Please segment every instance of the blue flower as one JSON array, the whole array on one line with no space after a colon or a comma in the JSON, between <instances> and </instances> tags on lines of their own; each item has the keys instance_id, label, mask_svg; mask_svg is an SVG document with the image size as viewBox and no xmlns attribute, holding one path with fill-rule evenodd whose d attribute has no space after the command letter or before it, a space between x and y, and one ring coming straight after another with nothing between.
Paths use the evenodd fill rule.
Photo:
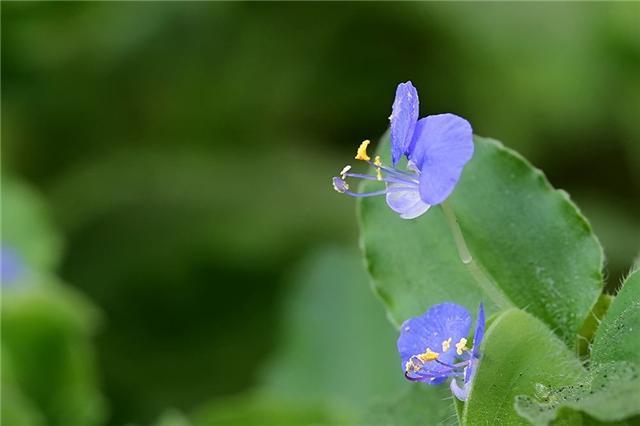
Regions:
<instances>
[{"instance_id":1,"label":"blue flower","mask_svg":"<svg viewBox=\"0 0 640 426\"><path fill-rule=\"evenodd\" d=\"M18 281L25 273L26 269L22 259L13 249L8 246L3 244L0 249L0 282L3 288L11 285Z\"/></svg>"},{"instance_id":2,"label":"blue flower","mask_svg":"<svg viewBox=\"0 0 640 426\"><path fill-rule=\"evenodd\" d=\"M419 110L418 93L410 81L398 85L390 119L391 147L392 166L385 167L378 155L373 162L367 153L369 141L365 140L358 149L355 159L364 161L375 168L376 175L370 175L351 173L351 166L346 166L332 182L335 190L356 197L364 197L386 195L387 204L403 218L408 219L416 218L426 212L431 206L442 203L451 193L459 180L463 167L471 158L474 150L471 126L466 120L453 114L432 115L418 120ZM349 190L348 177L385 182L385 189L368 193L355 193ZM407 159L406 169L401 169L396 166L404 155Z\"/></svg>"},{"instance_id":3,"label":"blue flower","mask_svg":"<svg viewBox=\"0 0 640 426\"><path fill-rule=\"evenodd\" d=\"M431 385L437 385L452 377L450 387L454 395L463 402L467 399L476 365L480 357L479 347L484 335L485 319L483 305L479 305L473 344L472 348L467 347L472 315L463 307L452 302L444 302L433 306L421 316L410 318L402 324L397 346L402 362L402 367L405 376L408 380L424 382ZM457 380L462 378L462 387Z\"/></svg>"}]
</instances>

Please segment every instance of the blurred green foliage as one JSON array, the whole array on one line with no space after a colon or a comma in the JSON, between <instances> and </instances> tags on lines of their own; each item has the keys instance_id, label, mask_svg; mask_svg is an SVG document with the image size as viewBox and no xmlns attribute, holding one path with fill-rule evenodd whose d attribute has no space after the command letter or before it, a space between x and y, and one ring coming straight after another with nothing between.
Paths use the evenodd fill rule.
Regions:
<instances>
[{"instance_id":1,"label":"blurred green foliage","mask_svg":"<svg viewBox=\"0 0 640 426\"><path fill-rule=\"evenodd\" d=\"M336 416L321 405L310 402L294 402L266 396L248 394L237 397L226 398L216 402L196 415L195 419L196 425L209 426L219 425L234 426L256 425L260 426L277 425L286 426L309 425L341 425L348 424L344 417Z\"/></svg>"},{"instance_id":2,"label":"blurred green foliage","mask_svg":"<svg viewBox=\"0 0 640 426\"><path fill-rule=\"evenodd\" d=\"M9 178L2 178L1 198L2 204L2 243L17 253L30 268L41 273L53 272L59 265L62 253L62 237L53 224L50 215L49 208L40 195L27 185L22 182Z\"/></svg>"},{"instance_id":3,"label":"blurred green foliage","mask_svg":"<svg viewBox=\"0 0 640 426\"><path fill-rule=\"evenodd\" d=\"M456 425L456 415L454 404L462 408L462 402L452 397L450 391L447 386L433 387L426 386L421 383L414 383L409 385L401 392L393 398L376 402L369 408L358 424L363 426L374 425L397 426L413 426L430 425L435 426Z\"/></svg>"},{"instance_id":4,"label":"blurred green foliage","mask_svg":"<svg viewBox=\"0 0 640 426\"><path fill-rule=\"evenodd\" d=\"M194 423L199 426L222 424L246 425L317 424L337 425L360 424L361 420L371 419L369 412L384 412L386 407L378 407L377 403L407 394L429 403L430 414L437 419L448 418L453 412L453 407L442 389L430 388L415 392L415 385L404 380L395 349L396 333L368 286L368 278L357 253L353 250L334 246L312 251L292 272L288 280L290 294L284 298L275 351L263 365L258 386L249 393L205 404L194 413ZM246 348L256 359L262 355L253 351L250 342Z\"/></svg>"},{"instance_id":5,"label":"blurred green foliage","mask_svg":"<svg viewBox=\"0 0 640 426\"><path fill-rule=\"evenodd\" d=\"M332 193L327 179L347 161L359 140L376 137L384 132L396 83L411 78L422 95L422 114L451 111L470 119L477 133L498 138L520 151L546 172L554 186L568 190L591 220L608 253L611 290L638 254L640 203L640 130L637 119L640 96L640 5L636 3L543 4L461 3L341 4L303 3L2 3L2 191L10 191L8 176L18 176L43 191L67 248L62 259L60 235L40 245L37 236L23 244L55 247L46 255L28 254L32 268L61 266L58 274L90 297L104 313L105 326L96 341L99 366L111 411L110 424L151 423L168 406L188 412L210 398L238 393L261 384L263 362L276 348L280 300L296 287L283 285L287 270L313 246L327 242L354 243L356 230L352 203ZM4 218L7 206L3 200L3 241L13 233Z\"/></svg>"},{"instance_id":6,"label":"blurred green foliage","mask_svg":"<svg viewBox=\"0 0 640 426\"><path fill-rule=\"evenodd\" d=\"M103 424L106 412L104 400L98 389L94 351L91 341L101 318L93 305L75 290L64 285L52 273L60 257L61 237L51 223L46 204L37 193L26 185L13 180L2 179L2 250L10 249L16 256L18 273L11 277L2 276L2 294L1 307L2 329L0 344L2 355L2 409L0 419L3 424L21 426L42 425L87 426Z\"/></svg>"},{"instance_id":7,"label":"blurred green foliage","mask_svg":"<svg viewBox=\"0 0 640 426\"><path fill-rule=\"evenodd\" d=\"M357 253L343 248L327 248L312 253L294 271L289 284L291 293L284 299L280 323L281 335L271 359L265 365L260 386L266 391L280 395L287 399L308 398L353 408L357 413L368 407L373 399L395 395L407 384L399 372L401 368L395 349L396 332L386 317L382 305L376 300L369 287L367 275Z\"/></svg>"},{"instance_id":8,"label":"blurred green foliage","mask_svg":"<svg viewBox=\"0 0 640 426\"><path fill-rule=\"evenodd\" d=\"M39 281L23 281L19 286L24 288L12 288L2 292L2 360L3 366L2 421L8 425L35 425L86 426L102 424L105 414L104 400L97 390L96 375L93 349L89 340L94 331L96 323L96 313L86 300L73 291L55 283Z\"/></svg>"}]
</instances>

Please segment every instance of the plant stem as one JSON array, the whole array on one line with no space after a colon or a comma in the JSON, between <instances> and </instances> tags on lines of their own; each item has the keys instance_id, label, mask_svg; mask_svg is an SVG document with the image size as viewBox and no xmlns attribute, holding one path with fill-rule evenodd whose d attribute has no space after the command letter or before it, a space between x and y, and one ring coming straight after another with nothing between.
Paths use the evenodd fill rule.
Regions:
<instances>
[{"instance_id":1,"label":"plant stem","mask_svg":"<svg viewBox=\"0 0 640 426\"><path fill-rule=\"evenodd\" d=\"M446 201L441 206L453 236L460 259L479 286L499 308L507 308L513 306L497 285L486 273L474 259L471 254L465 240L455 214Z\"/></svg>"}]
</instances>

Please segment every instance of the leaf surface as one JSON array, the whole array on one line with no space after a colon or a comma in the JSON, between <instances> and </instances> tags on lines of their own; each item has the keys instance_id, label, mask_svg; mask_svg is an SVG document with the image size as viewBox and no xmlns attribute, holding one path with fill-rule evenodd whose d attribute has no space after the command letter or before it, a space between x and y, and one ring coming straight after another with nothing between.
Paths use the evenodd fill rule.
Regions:
<instances>
[{"instance_id":1,"label":"leaf surface","mask_svg":"<svg viewBox=\"0 0 640 426\"><path fill-rule=\"evenodd\" d=\"M640 273L635 272L628 277L619 293L604 316L596 333L591 351L590 371L580 376L573 384L566 386L547 386L542 394L517 396L516 408L519 413L536 425L545 425L562 420L570 412L575 417L581 410L585 419L592 417L593 421L610 422L616 421L634 424L630 417L640 415L639 400L640 402L640 342L637 337L637 330L640 330Z\"/></svg>"},{"instance_id":2,"label":"leaf surface","mask_svg":"<svg viewBox=\"0 0 640 426\"><path fill-rule=\"evenodd\" d=\"M472 389L463 411L462 423L466 425L521 424L525 425L529 423L517 413L514 407L516 396L523 394L534 394L551 386L560 387L572 384L585 372L579 360L546 325L531 315L521 310L513 309L503 313L491 324L481 347L481 358L472 385Z\"/></svg>"}]
</instances>

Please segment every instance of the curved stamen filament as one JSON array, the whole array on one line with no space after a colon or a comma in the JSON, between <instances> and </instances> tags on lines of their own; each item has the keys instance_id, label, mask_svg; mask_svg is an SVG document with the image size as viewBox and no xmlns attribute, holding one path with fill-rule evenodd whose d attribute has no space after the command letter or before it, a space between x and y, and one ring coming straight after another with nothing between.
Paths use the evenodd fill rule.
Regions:
<instances>
[{"instance_id":1,"label":"curved stamen filament","mask_svg":"<svg viewBox=\"0 0 640 426\"><path fill-rule=\"evenodd\" d=\"M443 362L438 359L435 359L435 361L439 364L447 367L451 369L455 369L456 367L453 365Z\"/></svg>"},{"instance_id":2,"label":"curved stamen filament","mask_svg":"<svg viewBox=\"0 0 640 426\"><path fill-rule=\"evenodd\" d=\"M353 197L370 197L382 195L384 195L389 191L386 189L382 190L365 193L356 193L348 190L344 191L343 192L343 193Z\"/></svg>"},{"instance_id":3,"label":"curved stamen filament","mask_svg":"<svg viewBox=\"0 0 640 426\"><path fill-rule=\"evenodd\" d=\"M471 361L465 361L457 363L452 365L441 361L439 359L435 359L436 362L442 365L451 368L449 369L454 369L466 367L470 362Z\"/></svg>"},{"instance_id":4,"label":"curved stamen filament","mask_svg":"<svg viewBox=\"0 0 640 426\"><path fill-rule=\"evenodd\" d=\"M349 177L357 178L365 180L380 181L377 176L373 176L364 174L354 173L345 173L344 176ZM403 179L399 179L395 177L382 177L382 181L390 183L396 183L414 185L416 182L408 181Z\"/></svg>"},{"instance_id":5,"label":"curved stamen filament","mask_svg":"<svg viewBox=\"0 0 640 426\"><path fill-rule=\"evenodd\" d=\"M402 178L407 177L411 178L412 183L413 182L418 183L418 180L416 179L416 175L402 170L395 169L391 169L382 165L378 165L371 161L367 161L367 163L373 167L378 168L390 175L396 175L396 177L398 177Z\"/></svg>"},{"instance_id":6,"label":"curved stamen filament","mask_svg":"<svg viewBox=\"0 0 640 426\"><path fill-rule=\"evenodd\" d=\"M455 377L460 377L464 376L464 369L472 363L472 360L468 359L463 361L451 364L442 361L436 357L432 360L445 368L440 371L434 371L432 372L424 369L426 363L421 360L418 356L414 356L407 362L407 366L404 374L407 379L411 381L417 381L432 380L440 378Z\"/></svg>"},{"instance_id":7,"label":"curved stamen filament","mask_svg":"<svg viewBox=\"0 0 640 426\"><path fill-rule=\"evenodd\" d=\"M375 196L384 195L388 193L401 192L407 190L403 188L395 188L391 187L386 189L376 191L361 193L356 193L349 190L339 191L342 193L355 197L370 197Z\"/></svg>"}]
</instances>

